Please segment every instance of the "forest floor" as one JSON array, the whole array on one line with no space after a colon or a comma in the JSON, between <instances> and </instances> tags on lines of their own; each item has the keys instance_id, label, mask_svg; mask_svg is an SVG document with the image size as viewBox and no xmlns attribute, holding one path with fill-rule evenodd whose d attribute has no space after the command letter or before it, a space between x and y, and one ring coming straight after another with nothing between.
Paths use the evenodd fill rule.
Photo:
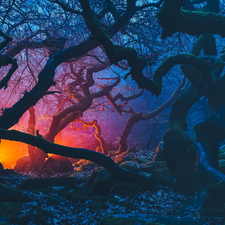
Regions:
<instances>
[{"instance_id":1,"label":"forest floor","mask_svg":"<svg viewBox=\"0 0 225 225\"><path fill-rule=\"evenodd\" d=\"M63 225L69 224L78 225L84 224L88 225L109 224L103 222L103 218L109 215L133 215L143 217L143 215L152 215L166 216L175 215L179 221L182 217L190 218L198 224L212 225L223 224L221 217L200 217L201 206L191 207L187 208L185 214L179 212L182 208L199 199L198 193L194 196L188 196L181 194L175 192L172 187L167 187L164 185L159 185L159 190L155 192L147 191L122 195L116 194L101 195L86 189L87 183L96 166L86 161L87 164L82 165L83 171L80 169L76 174L76 179L77 183L67 183L58 185L54 185L54 182L47 186L46 183L53 179L67 178L67 176L59 174L50 177L42 176L43 182L43 186L37 185L35 188L35 183L30 183L24 188L23 183L31 178L37 179L37 174L33 174L29 173L25 174L12 173L1 177L7 185L22 189L21 192L28 196L29 200L21 203L15 202L4 202L0 203L0 212L5 212L0 214L0 223L6 219L11 224L25 224L29 225L42 224ZM146 158L151 161L154 153L145 151L140 151L133 157ZM127 225L124 221L122 225Z\"/></svg>"}]
</instances>

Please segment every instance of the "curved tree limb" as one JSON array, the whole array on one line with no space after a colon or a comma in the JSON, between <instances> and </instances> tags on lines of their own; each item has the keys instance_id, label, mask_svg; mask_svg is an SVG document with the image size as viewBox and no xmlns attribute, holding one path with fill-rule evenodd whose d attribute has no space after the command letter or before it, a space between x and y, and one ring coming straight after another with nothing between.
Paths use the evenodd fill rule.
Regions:
<instances>
[{"instance_id":1,"label":"curved tree limb","mask_svg":"<svg viewBox=\"0 0 225 225\"><path fill-rule=\"evenodd\" d=\"M17 59L13 59L9 56L2 61L0 57L0 67L3 66L7 66L5 65L11 64L12 66L7 74L0 82L0 89L2 89L4 87L5 90L8 86L8 82L12 76L13 74L17 69L18 68Z\"/></svg>"},{"instance_id":2,"label":"curved tree limb","mask_svg":"<svg viewBox=\"0 0 225 225\"><path fill-rule=\"evenodd\" d=\"M159 95L162 89L162 78L174 65L178 64L182 64L191 65L197 68L200 72L201 76L192 76L192 74L187 74L190 81L197 88L202 92L207 95L208 91L207 85L211 90L215 90L216 86L215 78L210 74L206 66L205 62L196 56L183 54L169 57L158 67L154 74L153 81L145 77L142 72L146 64L145 60L142 58L137 56L137 52L131 48L124 48L120 46L115 46L110 39L102 30L98 25L91 11L90 5L88 0L82 0L80 2L83 9L83 15L87 25L93 35L93 39L98 41L102 44L111 63L116 64L121 60L126 59L128 63L131 68L130 74L134 80L139 84L139 88L145 88L150 91L154 94ZM182 5L182 1L173 0L176 5L178 11ZM169 3L167 1L166 5ZM169 7L173 7L173 5Z\"/></svg>"},{"instance_id":3,"label":"curved tree limb","mask_svg":"<svg viewBox=\"0 0 225 225\"><path fill-rule=\"evenodd\" d=\"M12 56L9 56L3 57L1 54L0 59L0 67L3 66L7 66L9 64L13 65L7 74L0 82L0 88L1 90L4 86L4 89L6 89L8 85L8 82L13 74L17 69L18 67L17 60L12 58ZM0 36L4 38L6 40L2 42L1 42L0 46L0 50L1 50L5 47L6 47L9 42L13 40L12 38L7 35L0 29Z\"/></svg>"},{"instance_id":4,"label":"curved tree limb","mask_svg":"<svg viewBox=\"0 0 225 225\"><path fill-rule=\"evenodd\" d=\"M145 121L149 119L154 117L160 113L165 109L168 108L181 92L181 90L184 85L186 80L184 75L182 81L178 87L173 93L169 99L162 105L152 112L148 114L140 112L141 113L133 113L131 117L128 119L126 124L124 128L121 136L119 142L119 148L116 154L119 154L126 151L128 146L127 145L127 139L130 132L132 128L135 124L141 120Z\"/></svg>"},{"instance_id":5,"label":"curved tree limb","mask_svg":"<svg viewBox=\"0 0 225 225\"><path fill-rule=\"evenodd\" d=\"M166 38L171 36L177 32L181 32L186 33L190 35L200 35L206 33L218 34L222 37L225 37L225 17L218 15L214 13L207 12L193 11L189 11L181 10L182 5L185 0L165 0L162 7L157 15L158 22L162 26L163 30L161 36L162 39L166 39ZM218 6L214 6L213 2L213 11L218 12ZM214 4L217 5L219 4Z\"/></svg>"},{"instance_id":6,"label":"curved tree limb","mask_svg":"<svg viewBox=\"0 0 225 225\"><path fill-rule=\"evenodd\" d=\"M200 91L203 93L207 94L208 93L208 89L210 90L215 90L216 86L216 82L215 78L211 75L210 71L208 68L206 63L198 57L194 55L190 54L179 54L177 55L171 56L164 60L162 64L155 70L153 81L157 87L157 96L160 92L161 94L162 86L162 77L167 74L170 69L175 65L180 64L193 66L195 68L199 71L201 75L196 76L196 74L194 75L191 73L186 74L186 75L188 79L192 84L194 86ZM206 87L207 84L209 88Z\"/></svg>"},{"instance_id":7,"label":"curved tree limb","mask_svg":"<svg viewBox=\"0 0 225 225\"><path fill-rule=\"evenodd\" d=\"M86 40L77 46L74 46L63 50L50 57L46 64L44 68L40 73L38 77L39 79L37 83L34 87L30 92L26 92L23 97L10 108L5 109L2 116L0 116L0 127L7 129L17 123L20 118L30 107L35 105L46 93L51 86L55 84L53 80L55 74L55 70L62 62L66 62L70 59L84 54L90 50L90 46ZM94 48L100 45L96 42L92 42L91 46Z\"/></svg>"},{"instance_id":8,"label":"curved tree limb","mask_svg":"<svg viewBox=\"0 0 225 225\"><path fill-rule=\"evenodd\" d=\"M86 149L80 148L74 148L63 146L49 142L42 137L41 135L35 136L14 130L7 130L0 128L0 139L4 139L18 141L26 143L37 147L41 149L46 153L51 153L73 158L80 158L89 160L94 162L102 166L108 170L112 175L114 177L121 180L129 182L133 182L139 185L144 189L153 191L156 190L155 186L151 183L149 179L142 176L138 174L122 168L117 165L112 159L108 157L103 154Z\"/></svg>"},{"instance_id":9,"label":"curved tree limb","mask_svg":"<svg viewBox=\"0 0 225 225\"><path fill-rule=\"evenodd\" d=\"M95 137L99 142L100 149L103 154L105 154L106 153L105 149L106 151L106 144L101 134L101 127L98 125L97 120L94 120L90 122L86 122L80 119L78 119L74 122L79 122L83 124L83 127L80 128L76 128L72 127L75 131L83 129L87 130L87 127L94 127L95 129Z\"/></svg>"},{"instance_id":10,"label":"curved tree limb","mask_svg":"<svg viewBox=\"0 0 225 225\"><path fill-rule=\"evenodd\" d=\"M53 118L49 131L45 136L45 138L49 141L54 142L54 140L55 136L71 122L78 119L82 117L84 111L85 111L90 108L91 104L92 104L93 98L102 97L108 94L113 88L114 87L118 85L120 81L120 77L117 77L116 82L110 85L107 85L102 91L95 93L90 93L89 88L94 85L93 73L98 72L107 68L108 64L101 64L87 69L87 81L82 84L83 80L84 81L81 77L75 80L77 80L77 84L80 84L82 88L84 95L78 94L82 96L79 100L79 102L75 104L64 109L55 115L54 114Z\"/></svg>"},{"instance_id":11,"label":"curved tree limb","mask_svg":"<svg viewBox=\"0 0 225 225\"><path fill-rule=\"evenodd\" d=\"M0 29L0 36L4 38L6 40L2 42L1 42L0 46L0 50L1 50L5 47L6 47L9 42L13 40L11 37L6 34Z\"/></svg>"}]
</instances>

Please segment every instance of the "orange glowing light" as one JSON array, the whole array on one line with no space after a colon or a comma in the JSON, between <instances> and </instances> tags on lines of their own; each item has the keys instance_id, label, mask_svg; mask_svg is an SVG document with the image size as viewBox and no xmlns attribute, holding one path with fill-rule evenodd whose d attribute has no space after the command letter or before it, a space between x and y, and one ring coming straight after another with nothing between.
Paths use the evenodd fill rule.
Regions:
<instances>
[{"instance_id":1,"label":"orange glowing light","mask_svg":"<svg viewBox=\"0 0 225 225\"><path fill-rule=\"evenodd\" d=\"M0 148L0 162L3 164L4 168L13 168L15 163L17 159L18 158L24 155L28 155L27 144L22 143L14 141L2 140L1 139Z\"/></svg>"}]
</instances>

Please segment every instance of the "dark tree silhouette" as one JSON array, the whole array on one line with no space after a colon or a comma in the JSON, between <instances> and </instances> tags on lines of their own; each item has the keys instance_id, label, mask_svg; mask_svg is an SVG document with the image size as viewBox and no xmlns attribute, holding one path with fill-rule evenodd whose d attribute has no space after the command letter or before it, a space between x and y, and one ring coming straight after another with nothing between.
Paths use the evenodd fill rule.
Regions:
<instances>
[{"instance_id":1,"label":"dark tree silhouette","mask_svg":"<svg viewBox=\"0 0 225 225\"><path fill-rule=\"evenodd\" d=\"M183 73L190 82L176 99L172 97L166 104L171 104L175 99L170 115L167 130L164 136L163 156L171 173L177 177L177 190L191 194L195 192L197 179L205 185L215 184L208 190L215 194L214 190L225 186L225 175L218 170L218 154L219 144L225 139L225 102L224 98L225 86L225 78L221 74L224 67L225 55L217 56L213 34L218 34L224 38L225 17L215 13L219 11L219 1L207 1L206 9L211 12L194 11L194 6L190 1L170 0L165 0L157 15L158 22L163 28L161 37L164 39L178 32L199 36L190 54L180 54L167 57L156 70L151 80L142 73L148 62L133 48L115 44L110 38L126 25L132 16L143 7L136 7L135 1L128 1L126 10L121 16L111 4L109 8L116 22L106 30L100 20L107 11L102 11L98 16L93 12L88 0L79 0L83 12L73 10L59 1L50 1L57 4L65 10L75 14L82 15L92 36L78 45L63 49L60 48L65 44L64 39L53 40L54 47L48 39L42 44L51 49L48 61L38 76L38 80L30 92L25 92L23 97L10 108L5 109L0 117L0 138L19 141L38 147L46 153L53 153L68 157L88 159L103 166L116 178L137 183L145 189L155 190L154 185L146 178L140 175L123 169L116 164L108 157L100 153L84 149L65 147L52 143L56 134L70 122L81 117L82 112L89 108L95 96L106 96L114 107L119 107L115 103L115 98L109 95L110 89L116 82L99 93L91 94L89 88L94 83L92 73L104 65L88 68L86 80L78 79L69 87L76 87L77 83L82 87L83 95L79 95L70 91L80 101L76 104L64 109L54 116L49 132L44 138L37 132L36 136L8 129L19 121L22 115L33 106L44 96L49 94L49 88L54 85L55 70L60 64L80 57L98 46L102 45L110 63L115 65L126 59L131 71L125 76L131 76L140 88L148 90L158 97L162 91L162 80L173 66L180 64ZM195 126L196 140L191 139L185 131L187 126L185 120L188 112L193 105L202 95L207 97L210 110L210 117ZM157 112L147 115L143 113L133 114L129 120L120 140L120 152L127 148L126 139L133 124L140 120L146 120L163 108L159 108ZM1 81L3 87L7 87L7 82L17 67L16 60L12 59L14 51L22 50L11 50L1 58L1 67L12 63L12 67L7 76L7 81ZM1 50L12 40L1 31L0 35L6 40L1 45ZM153 6L160 8L161 1L158 2L144 7ZM183 10L182 6L191 8L193 11ZM203 48L204 54L203 58L198 55ZM181 85L175 95L179 93ZM120 107L116 110L121 111ZM219 193L224 196L223 192Z\"/></svg>"}]
</instances>

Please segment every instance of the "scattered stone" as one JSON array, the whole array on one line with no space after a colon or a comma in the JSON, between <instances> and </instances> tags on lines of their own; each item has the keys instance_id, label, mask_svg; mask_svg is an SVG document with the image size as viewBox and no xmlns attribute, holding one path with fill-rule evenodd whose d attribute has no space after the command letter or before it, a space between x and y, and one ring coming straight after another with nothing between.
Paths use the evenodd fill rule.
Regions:
<instances>
[{"instance_id":1,"label":"scattered stone","mask_svg":"<svg viewBox=\"0 0 225 225\"><path fill-rule=\"evenodd\" d=\"M139 163L132 161L127 161L122 163L121 162L120 167L121 167L128 170L134 170L145 167L143 166Z\"/></svg>"},{"instance_id":2,"label":"scattered stone","mask_svg":"<svg viewBox=\"0 0 225 225\"><path fill-rule=\"evenodd\" d=\"M44 164L44 170L47 174L52 175L54 173L65 173L71 171L73 171L73 166L69 158L67 157L62 156L58 155L51 155L46 161Z\"/></svg>"}]
</instances>

